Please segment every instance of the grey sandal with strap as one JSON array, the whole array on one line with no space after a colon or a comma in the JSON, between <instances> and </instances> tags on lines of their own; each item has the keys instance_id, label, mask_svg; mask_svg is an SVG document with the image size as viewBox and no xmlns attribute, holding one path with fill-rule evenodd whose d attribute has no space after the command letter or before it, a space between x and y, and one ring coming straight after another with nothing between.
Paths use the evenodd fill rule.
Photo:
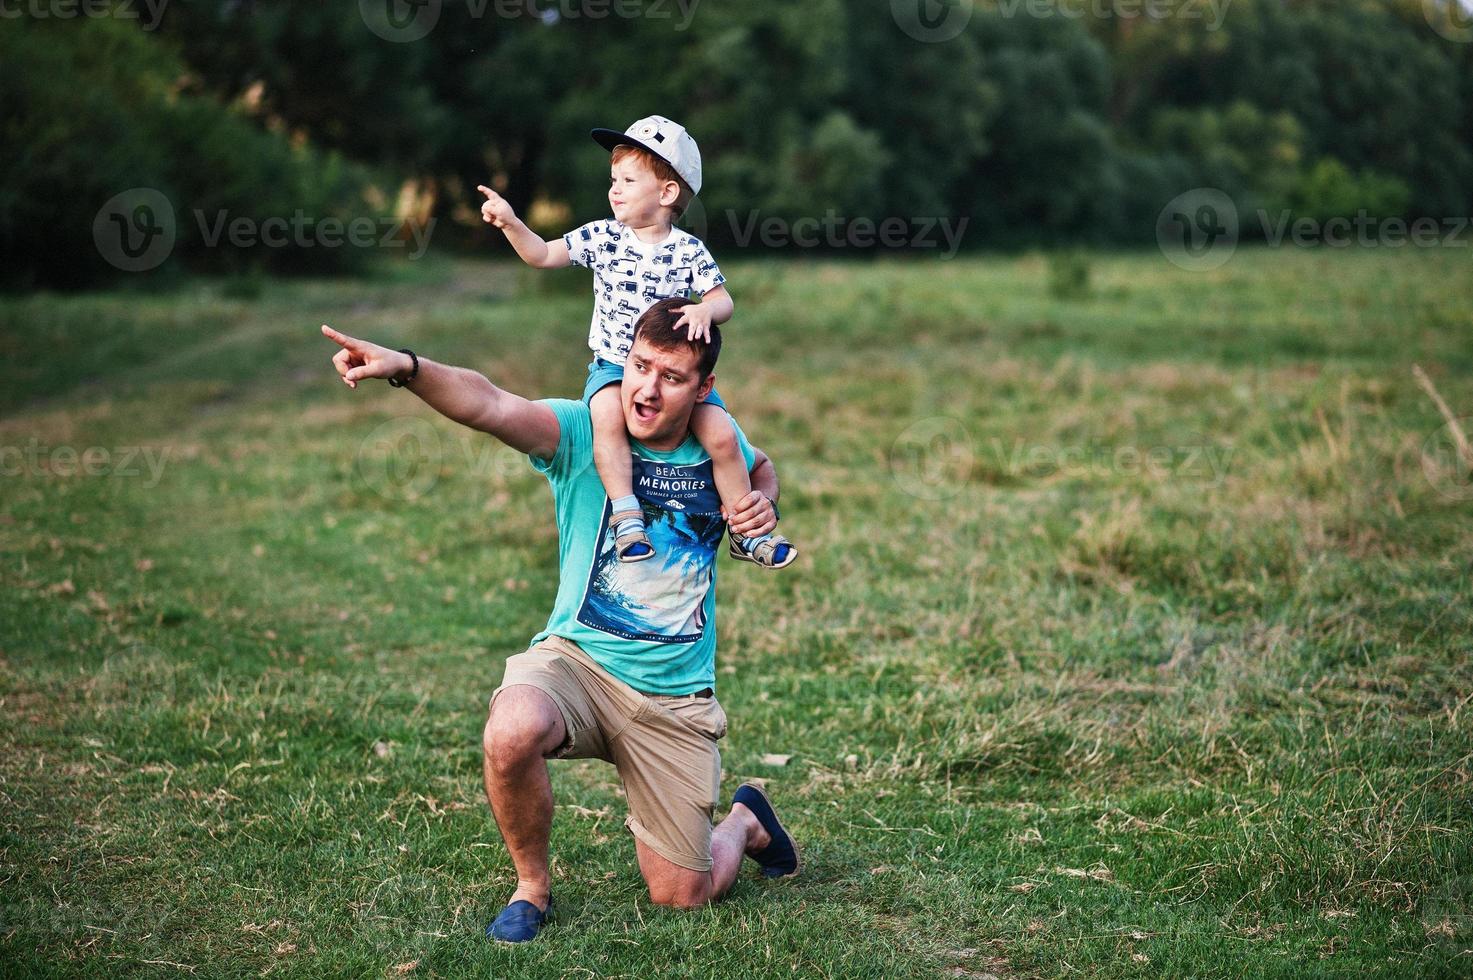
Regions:
<instances>
[{"instance_id":1,"label":"grey sandal with strap","mask_svg":"<svg viewBox=\"0 0 1473 980\"><path fill-rule=\"evenodd\" d=\"M767 569L779 569L790 565L798 556L798 549L782 535L773 534L757 545L749 552L743 546L744 536L731 531L729 535L730 541L729 553L735 560L751 562Z\"/></svg>"},{"instance_id":2,"label":"grey sandal with strap","mask_svg":"<svg viewBox=\"0 0 1473 980\"><path fill-rule=\"evenodd\" d=\"M623 534L616 534L615 543L615 552L620 562L629 563L644 561L655 556L655 548L642 525ZM633 518L642 518L642 513L637 511L626 511L610 516L610 527L617 528L621 520L627 520Z\"/></svg>"}]
</instances>

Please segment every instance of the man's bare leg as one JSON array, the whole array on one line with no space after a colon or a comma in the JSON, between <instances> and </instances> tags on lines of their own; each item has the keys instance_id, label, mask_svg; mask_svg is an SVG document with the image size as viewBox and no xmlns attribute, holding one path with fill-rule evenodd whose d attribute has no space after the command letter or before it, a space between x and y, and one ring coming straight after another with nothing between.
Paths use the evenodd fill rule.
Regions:
<instances>
[{"instance_id":1,"label":"man's bare leg","mask_svg":"<svg viewBox=\"0 0 1473 980\"><path fill-rule=\"evenodd\" d=\"M722 898L736 880L743 856L764 849L771 841L771 836L746 807L738 803L712 831L712 868L708 871L696 871L674 864L635 838L639 866L648 886L651 900L657 904L687 909L699 907Z\"/></svg>"},{"instance_id":2,"label":"man's bare leg","mask_svg":"<svg viewBox=\"0 0 1473 980\"><path fill-rule=\"evenodd\" d=\"M545 911L550 895L548 844L553 813L553 800L546 760L567 738L560 711L546 694L532 686L516 685L502 690L494 699L483 735L483 777L488 800L518 875L517 887L509 902L526 899Z\"/></svg>"}]
</instances>

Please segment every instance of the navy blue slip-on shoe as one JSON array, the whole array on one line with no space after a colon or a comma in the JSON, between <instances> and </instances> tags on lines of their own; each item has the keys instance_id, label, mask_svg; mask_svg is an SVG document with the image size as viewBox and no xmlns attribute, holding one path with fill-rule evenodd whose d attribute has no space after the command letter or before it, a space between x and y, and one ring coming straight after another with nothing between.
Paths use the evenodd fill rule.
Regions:
<instances>
[{"instance_id":1,"label":"navy blue slip-on shoe","mask_svg":"<svg viewBox=\"0 0 1473 980\"><path fill-rule=\"evenodd\" d=\"M535 939L552 914L552 900L550 896L546 910L540 910L531 902L522 899L508 904L486 928L487 937L500 942L509 943L527 942Z\"/></svg>"},{"instance_id":2,"label":"navy blue slip-on shoe","mask_svg":"<svg viewBox=\"0 0 1473 980\"><path fill-rule=\"evenodd\" d=\"M748 808L771 837L769 845L759 852L749 855L761 866L762 874L769 878L783 878L795 876L799 872L800 860L797 847L778 819L766 794L760 787L750 783L744 783L735 791L732 804L740 803Z\"/></svg>"}]
</instances>

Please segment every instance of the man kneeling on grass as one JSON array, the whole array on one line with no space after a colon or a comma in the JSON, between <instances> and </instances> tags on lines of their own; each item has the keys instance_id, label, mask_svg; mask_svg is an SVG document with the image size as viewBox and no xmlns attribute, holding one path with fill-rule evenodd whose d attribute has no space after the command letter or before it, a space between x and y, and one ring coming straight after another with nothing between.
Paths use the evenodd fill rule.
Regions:
<instances>
[{"instance_id":1,"label":"man kneeling on grass","mask_svg":"<svg viewBox=\"0 0 1473 980\"><path fill-rule=\"evenodd\" d=\"M553 802L546 758L600 758L615 765L624 787L640 869L654 903L690 909L720 898L734 882L744 854L755 859L766 877L791 877L800 867L796 848L760 787L745 783L735 792L730 813L713 829L711 819L719 797L720 758L716 743L726 732L726 717L715 697L715 558L727 521L739 535L765 535L776 525L777 480L771 462L734 426L755 488L731 515L722 515L709 458L689 430L693 408L712 388L721 339L716 327L708 343L673 329L687 300L673 299L652 306L637 323L620 394L631 440L636 488L652 536L660 534L656 561L620 563L609 524L610 503L593 462L593 437L587 404L557 399L531 401L500 389L480 374L348 337L324 325L323 333L342 347L332 360L348 387L376 377L413 392L443 415L522 451L552 485L559 536L560 584L552 616L529 650L508 659L502 683L492 696L483 738L483 772L487 796L518 875L517 890L485 931L500 942L534 939L552 911L548 857Z\"/></svg>"}]
</instances>

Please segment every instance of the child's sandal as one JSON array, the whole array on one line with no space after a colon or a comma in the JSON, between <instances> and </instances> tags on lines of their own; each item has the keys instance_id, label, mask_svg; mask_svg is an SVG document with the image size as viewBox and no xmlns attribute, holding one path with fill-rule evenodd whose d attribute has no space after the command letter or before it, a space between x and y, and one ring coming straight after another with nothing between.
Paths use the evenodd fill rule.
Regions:
<instances>
[{"instance_id":1,"label":"child's sandal","mask_svg":"<svg viewBox=\"0 0 1473 980\"><path fill-rule=\"evenodd\" d=\"M640 527L615 536L615 546L616 555L619 561L625 563L633 563L647 560L655 556L655 551L644 528ZM634 517L643 517L639 512L630 511L612 515L610 519L610 527L617 527L620 521Z\"/></svg>"},{"instance_id":2,"label":"child's sandal","mask_svg":"<svg viewBox=\"0 0 1473 980\"><path fill-rule=\"evenodd\" d=\"M798 556L798 550L783 535L773 534L757 545L749 553L742 545L745 537L732 531L729 535L730 540L729 553L735 560L751 562L768 569L779 569L790 565ZM776 557L780 546L787 546L780 560Z\"/></svg>"}]
</instances>

